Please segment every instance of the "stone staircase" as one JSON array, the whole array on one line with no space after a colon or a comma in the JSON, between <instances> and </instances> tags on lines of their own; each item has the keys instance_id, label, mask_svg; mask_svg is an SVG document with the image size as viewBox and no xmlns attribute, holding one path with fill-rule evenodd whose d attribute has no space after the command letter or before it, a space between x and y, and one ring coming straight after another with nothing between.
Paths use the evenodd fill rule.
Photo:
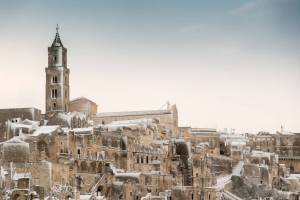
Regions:
<instances>
[{"instance_id":1,"label":"stone staircase","mask_svg":"<svg viewBox=\"0 0 300 200\"><path fill-rule=\"evenodd\" d=\"M93 194L97 194L97 190L100 185L103 184L104 184L104 183L106 179L106 175L104 173L100 178L90 190L90 193Z\"/></svg>"}]
</instances>

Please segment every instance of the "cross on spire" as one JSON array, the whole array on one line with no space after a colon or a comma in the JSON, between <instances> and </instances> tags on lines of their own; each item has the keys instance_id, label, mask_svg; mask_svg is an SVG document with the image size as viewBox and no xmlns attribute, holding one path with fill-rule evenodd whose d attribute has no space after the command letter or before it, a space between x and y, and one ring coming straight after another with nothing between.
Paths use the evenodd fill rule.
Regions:
<instances>
[{"instance_id":1,"label":"cross on spire","mask_svg":"<svg viewBox=\"0 0 300 200\"><path fill-rule=\"evenodd\" d=\"M62 46L63 48L63 45L60 38L58 31L59 31L59 26L57 23L56 29L56 33L55 38L52 44L52 46Z\"/></svg>"}]
</instances>

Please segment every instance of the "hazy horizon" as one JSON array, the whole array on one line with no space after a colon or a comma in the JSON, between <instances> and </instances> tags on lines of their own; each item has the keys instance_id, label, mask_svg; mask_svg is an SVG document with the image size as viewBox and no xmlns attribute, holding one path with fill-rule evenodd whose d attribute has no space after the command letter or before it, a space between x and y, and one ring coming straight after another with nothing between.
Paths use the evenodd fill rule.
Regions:
<instances>
[{"instance_id":1,"label":"hazy horizon","mask_svg":"<svg viewBox=\"0 0 300 200\"><path fill-rule=\"evenodd\" d=\"M172 104L176 104L179 112L179 122L182 126L222 128L234 128L238 131L252 132L265 131L275 132L282 125L291 131L300 132L300 92L300 0L233 0L213 2L213 1L146 0L84 1L42 1L34 0L24 1L18 0L4 1L0 0L1 53L0 66L0 79L1 89L0 108L25 107L36 107L45 111L45 68L47 64L47 47L51 45L55 35L56 23L60 26L60 34L63 44L68 50L68 66L70 70L70 91L71 99L84 95L98 104L100 112L105 112L158 109L168 101Z\"/></svg>"}]
</instances>

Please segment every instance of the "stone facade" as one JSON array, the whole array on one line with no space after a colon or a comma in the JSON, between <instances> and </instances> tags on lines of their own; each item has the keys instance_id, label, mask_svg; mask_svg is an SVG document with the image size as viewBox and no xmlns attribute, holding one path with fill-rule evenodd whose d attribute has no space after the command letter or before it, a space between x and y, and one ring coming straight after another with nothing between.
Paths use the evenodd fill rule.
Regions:
<instances>
[{"instance_id":1,"label":"stone facade","mask_svg":"<svg viewBox=\"0 0 300 200\"><path fill-rule=\"evenodd\" d=\"M67 112L69 109L69 100L70 96L69 87L69 75L70 71L67 67L67 49L63 45L60 38L58 31L52 44L48 49L48 66L45 70L46 74L46 98L45 107L47 115L51 115L51 113L60 111L63 112Z\"/></svg>"}]
</instances>

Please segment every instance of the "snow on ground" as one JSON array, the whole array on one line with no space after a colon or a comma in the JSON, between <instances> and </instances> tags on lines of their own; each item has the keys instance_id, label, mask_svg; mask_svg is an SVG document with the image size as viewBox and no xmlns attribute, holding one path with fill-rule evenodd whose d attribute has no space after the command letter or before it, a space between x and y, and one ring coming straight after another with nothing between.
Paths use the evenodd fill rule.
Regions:
<instances>
[{"instance_id":1,"label":"snow on ground","mask_svg":"<svg viewBox=\"0 0 300 200\"><path fill-rule=\"evenodd\" d=\"M229 183L231 180L232 175L240 176L240 173L243 167L244 163L243 161L239 161L239 162L233 169L232 173L225 176L219 177L217 180L217 184L213 187L216 188L218 190L220 190L224 188L225 184Z\"/></svg>"}]
</instances>

